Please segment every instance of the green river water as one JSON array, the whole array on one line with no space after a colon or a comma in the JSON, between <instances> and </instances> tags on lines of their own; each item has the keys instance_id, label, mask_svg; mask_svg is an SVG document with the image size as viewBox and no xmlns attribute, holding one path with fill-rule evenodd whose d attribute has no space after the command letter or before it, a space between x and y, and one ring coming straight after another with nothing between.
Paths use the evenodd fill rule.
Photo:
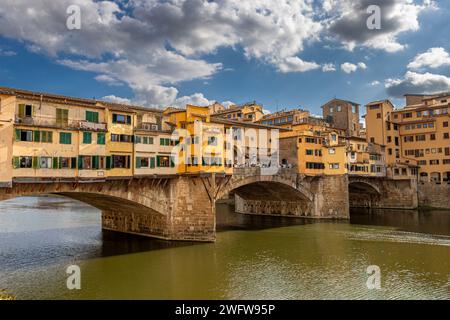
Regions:
<instances>
[{"instance_id":1,"label":"green river water","mask_svg":"<svg viewBox=\"0 0 450 320\"><path fill-rule=\"evenodd\" d=\"M450 299L450 211L378 211L352 210L351 221L326 221L273 217L260 217L236 214L228 205L219 205L217 209L218 234L216 243L200 243L170 242L110 232L101 230L101 218L98 210L77 201L58 197L25 197L0 202L0 287L20 299L337 299ZM81 268L81 290L68 290L66 286L66 268L74 263ZM367 289L366 282L369 276L366 271L369 265L377 265L381 272L381 289Z\"/></svg>"}]
</instances>

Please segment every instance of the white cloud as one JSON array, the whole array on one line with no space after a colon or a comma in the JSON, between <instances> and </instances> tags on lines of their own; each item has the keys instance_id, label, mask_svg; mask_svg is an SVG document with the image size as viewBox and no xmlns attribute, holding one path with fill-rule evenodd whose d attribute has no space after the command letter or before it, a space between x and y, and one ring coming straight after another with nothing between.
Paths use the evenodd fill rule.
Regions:
<instances>
[{"instance_id":1,"label":"white cloud","mask_svg":"<svg viewBox=\"0 0 450 320\"><path fill-rule=\"evenodd\" d=\"M318 41L324 25L314 17L312 2L308 0L288 1L256 0L252 1L226 0L216 2L199 0L160 1L156 0L134 0L122 5L109 1L79 0L33 0L3 0L0 9L0 35L22 41L34 52L48 55L64 65L76 69L97 73L96 79L111 84L125 83L135 92L135 99L149 105L162 105L176 103L178 91L173 87L180 82L211 77L224 68L221 63L203 60L203 55L215 53L218 48L240 46L248 59L255 59L274 66L280 72L303 72L319 68L315 62L304 61L298 56L304 49L305 42ZM78 5L81 9L82 21L80 30L67 30L66 25L66 10L69 5Z\"/></svg>"},{"instance_id":2,"label":"white cloud","mask_svg":"<svg viewBox=\"0 0 450 320\"><path fill-rule=\"evenodd\" d=\"M342 71L348 74L355 72L359 69L365 70L367 67L365 63L361 62L357 63L359 64L355 64L348 62L346 62L340 65Z\"/></svg>"},{"instance_id":3,"label":"white cloud","mask_svg":"<svg viewBox=\"0 0 450 320\"><path fill-rule=\"evenodd\" d=\"M221 103L225 108L229 108L230 106L235 105L235 103L231 101L225 101Z\"/></svg>"},{"instance_id":4,"label":"white cloud","mask_svg":"<svg viewBox=\"0 0 450 320\"><path fill-rule=\"evenodd\" d=\"M367 69L367 65L363 62L359 62L358 64L358 68L363 69L363 70Z\"/></svg>"},{"instance_id":5,"label":"white cloud","mask_svg":"<svg viewBox=\"0 0 450 320\"><path fill-rule=\"evenodd\" d=\"M444 91L450 91L450 77L442 75L429 73L419 73L408 71L402 79L386 79L385 84L388 94L394 97L401 97L407 93L432 94Z\"/></svg>"},{"instance_id":6,"label":"white cloud","mask_svg":"<svg viewBox=\"0 0 450 320\"><path fill-rule=\"evenodd\" d=\"M16 52L11 50L7 50L0 48L0 56L4 56L7 57L18 55L17 54Z\"/></svg>"},{"instance_id":7,"label":"white cloud","mask_svg":"<svg viewBox=\"0 0 450 320\"><path fill-rule=\"evenodd\" d=\"M352 51L355 47L360 46L392 52L403 50L407 46L398 41L398 37L407 32L413 32L420 29L419 20L419 16L424 10L437 8L435 2L430 0L426 0L419 4L411 0L326 0L323 5L327 17L326 24L330 39L334 40L337 38L341 40L345 48ZM372 30L367 27L367 20L370 14L366 12L369 5L378 5L381 9L381 29L376 29Z\"/></svg>"},{"instance_id":8,"label":"white cloud","mask_svg":"<svg viewBox=\"0 0 450 320\"><path fill-rule=\"evenodd\" d=\"M377 86L381 84L380 81L376 80L373 81L368 85L373 86Z\"/></svg>"},{"instance_id":9,"label":"white cloud","mask_svg":"<svg viewBox=\"0 0 450 320\"><path fill-rule=\"evenodd\" d=\"M444 48L440 47L431 48L424 53L419 54L408 64L408 68L411 69L417 70L428 67L431 68L438 68L444 66L450 65L450 57L448 53Z\"/></svg>"},{"instance_id":10,"label":"white cloud","mask_svg":"<svg viewBox=\"0 0 450 320\"><path fill-rule=\"evenodd\" d=\"M334 64L330 63L327 63L322 66L322 71L325 72L332 72L336 71L336 68Z\"/></svg>"},{"instance_id":11,"label":"white cloud","mask_svg":"<svg viewBox=\"0 0 450 320\"><path fill-rule=\"evenodd\" d=\"M126 98L119 97L114 95L109 95L102 97L102 100L115 103L122 104L128 104L128 105L132 104L130 99Z\"/></svg>"}]
</instances>

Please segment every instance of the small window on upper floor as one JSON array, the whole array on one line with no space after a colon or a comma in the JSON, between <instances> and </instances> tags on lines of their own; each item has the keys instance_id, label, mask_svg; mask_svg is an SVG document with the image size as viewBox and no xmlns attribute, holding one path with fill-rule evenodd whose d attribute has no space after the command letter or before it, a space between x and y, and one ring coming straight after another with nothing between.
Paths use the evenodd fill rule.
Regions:
<instances>
[{"instance_id":1,"label":"small window on upper floor","mask_svg":"<svg viewBox=\"0 0 450 320\"><path fill-rule=\"evenodd\" d=\"M113 119L112 120L113 123L122 124L126 124L130 125L131 123L131 117L130 115L114 114L112 116Z\"/></svg>"}]
</instances>

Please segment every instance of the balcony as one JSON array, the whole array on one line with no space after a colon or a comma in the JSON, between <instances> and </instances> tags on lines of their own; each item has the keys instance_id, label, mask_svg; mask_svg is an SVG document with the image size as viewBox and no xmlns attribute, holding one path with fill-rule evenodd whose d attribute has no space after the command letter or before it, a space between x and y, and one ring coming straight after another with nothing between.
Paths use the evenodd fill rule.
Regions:
<instances>
[{"instance_id":1,"label":"balcony","mask_svg":"<svg viewBox=\"0 0 450 320\"><path fill-rule=\"evenodd\" d=\"M107 131L107 127L106 123L97 123L89 122L85 120L73 120L59 121L55 118L47 117L21 117L15 116L15 124L30 126L43 127L50 128L73 129L79 130L94 131Z\"/></svg>"}]
</instances>

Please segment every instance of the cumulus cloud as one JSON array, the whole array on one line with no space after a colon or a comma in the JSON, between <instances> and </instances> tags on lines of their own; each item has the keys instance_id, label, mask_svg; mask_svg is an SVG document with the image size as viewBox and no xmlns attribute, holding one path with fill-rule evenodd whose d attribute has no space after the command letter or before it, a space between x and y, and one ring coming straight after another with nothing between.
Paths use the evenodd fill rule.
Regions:
<instances>
[{"instance_id":1,"label":"cumulus cloud","mask_svg":"<svg viewBox=\"0 0 450 320\"><path fill-rule=\"evenodd\" d=\"M131 105L131 100L127 98L124 98L113 95L109 95L102 97L102 100L114 103L123 104Z\"/></svg>"},{"instance_id":2,"label":"cumulus cloud","mask_svg":"<svg viewBox=\"0 0 450 320\"><path fill-rule=\"evenodd\" d=\"M328 18L327 29L330 38L341 40L347 49L352 50L357 46L360 46L394 52L404 49L406 45L399 42L397 37L406 32L410 32L420 30L419 17L420 13L427 9L436 8L435 2L430 0L426 0L419 4L410 0L325 0L322 6ZM367 12L367 8L372 5L377 5L381 10L381 29L371 29L367 28L367 20L372 14Z\"/></svg>"},{"instance_id":3,"label":"cumulus cloud","mask_svg":"<svg viewBox=\"0 0 450 320\"><path fill-rule=\"evenodd\" d=\"M176 85L180 82L211 77L224 68L221 63L204 59L203 55L213 54L221 47L241 48L248 59L255 59L274 66L280 72L303 72L320 68L317 63L303 60L298 55L304 50L305 42L319 39L323 24L315 19L312 2L308 0L290 1L257 0L253 1L225 0L216 2L201 0L179 0L175 1L139 0L117 3L109 1L79 0L35 0L31 3L27 0L2 0L0 11L0 35L22 41L34 52L49 55L62 64L71 68L97 73L96 80L111 84L125 83L134 91L136 100L151 106L173 104L178 99ZM81 10L81 30L67 30L66 24L68 5L78 5Z\"/></svg>"},{"instance_id":4,"label":"cumulus cloud","mask_svg":"<svg viewBox=\"0 0 450 320\"><path fill-rule=\"evenodd\" d=\"M322 71L325 72L332 72L336 71L336 68L334 64L330 63L327 63L322 66Z\"/></svg>"},{"instance_id":5,"label":"cumulus cloud","mask_svg":"<svg viewBox=\"0 0 450 320\"><path fill-rule=\"evenodd\" d=\"M365 63L361 62L357 63L359 64L355 64L348 62L346 62L340 65L342 71L348 74L355 72L359 69L365 70L367 67Z\"/></svg>"},{"instance_id":6,"label":"cumulus cloud","mask_svg":"<svg viewBox=\"0 0 450 320\"><path fill-rule=\"evenodd\" d=\"M438 68L442 66L446 66L450 65L450 57L448 53L444 48L440 47L431 48L427 51L423 53L419 54L408 64L408 68L411 69L418 70L424 68Z\"/></svg>"},{"instance_id":7,"label":"cumulus cloud","mask_svg":"<svg viewBox=\"0 0 450 320\"><path fill-rule=\"evenodd\" d=\"M368 85L373 86L377 86L381 84L380 81L376 80L373 81Z\"/></svg>"},{"instance_id":8,"label":"cumulus cloud","mask_svg":"<svg viewBox=\"0 0 450 320\"><path fill-rule=\"evenodd\" d=\"M387 79L385 82L385 86L387 90L388 94L394 97L401 97L407 93L433 94L444 91L450 91L450 78L447 76L429 73L417 73L412 71L408 71L403 78L399 79Z\"/></svg>"}]
</instances>

